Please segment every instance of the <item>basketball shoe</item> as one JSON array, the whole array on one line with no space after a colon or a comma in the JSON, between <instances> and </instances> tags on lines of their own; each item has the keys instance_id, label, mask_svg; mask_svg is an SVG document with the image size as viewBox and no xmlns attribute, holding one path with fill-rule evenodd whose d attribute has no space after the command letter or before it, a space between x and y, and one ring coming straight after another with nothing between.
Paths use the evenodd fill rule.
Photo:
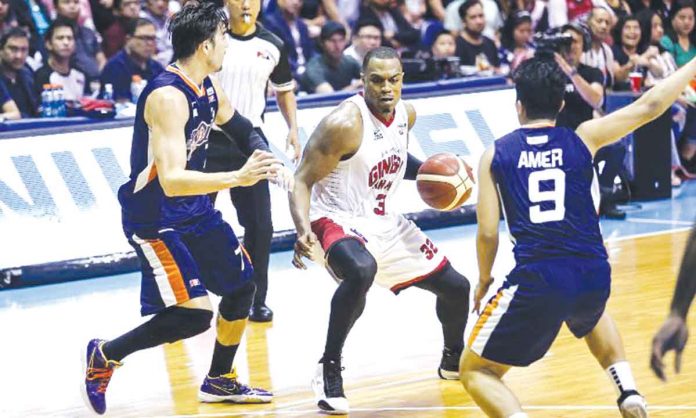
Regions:
<instances>
[{"instance_id":1,"label":"basketball shoe","mask_svg":"<svg viewBox=\"0 0 696 418\"><path fill-rule=\"evenodd\" d=\"M262 389L249 387L239 382L235 370L231 372L217 377L206 376L200 389L198 395L199 401L208 403L221 402L229 402L242 404L263 403L267 403L271 402L273 397L272 393Z\"/></svg>"},{"instance_id":2,"label":"basketball shoe","mask_svg":"<svg viewBox=\"0 0 696 418\"><path fill-rule=\"evenodd\" d=\"M339 361L322 359L318 364L314 378L312 380L311 385L314 392L318 407L327 414L336 415L349 414L349 403L345 396L343 388L343 382L341 372L343 369Z\"/></svg>"},{"instance_id":3,"label":"basketball shoe","mask_svg":"<svg viewBox=\"0 0 696 418\"><path fill-rule=\"evenodd\" d=\"M648 418L647 405L644 398L635 390L630 390L628 391L624 391L617 401L621 414L623 418Z\"/></svg>"},{"instance_id":4,"label":"basketball shoe","mask_svg":"<svg viewBox=\"0 0 696 418\"><path fill-rule=\"evenodd\" d=\"M102 350L102 346L106 340L92 339L87 346L85 361L85 375L83 397L87 405L98 414L104 414L106 408L105 393L115 368L121 366L120 362L106 359Z\"/></svg>"},{"instance_id":5,"label":"basketball shoe","mask_svg":"<svg viewBox=\"0 0 696 418\"><path fill-rule=\"evenodd\" d=\"M438 374L441 379L448 380L458 380L460 375L459 374L459 364L462 350L456 351L448 349L446 346L443 350L441 361L438 371Z\"/></svg>"}]
</instances>

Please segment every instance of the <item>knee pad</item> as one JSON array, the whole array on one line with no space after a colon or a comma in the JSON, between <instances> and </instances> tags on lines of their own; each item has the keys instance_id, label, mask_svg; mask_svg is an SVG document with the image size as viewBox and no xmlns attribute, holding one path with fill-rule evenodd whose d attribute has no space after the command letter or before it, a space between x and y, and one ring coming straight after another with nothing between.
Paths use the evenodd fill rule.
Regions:
<instances>
[{"instance_id":1,"label":"knee pad","mask_svg":"<svg viewBox=\"0 0 696 418\"><path fill-rule=\"evenodd\" d=\"M359 286L362 290L367 291L374 281L378 266L374 258L364 246L363 244L354 239L347 239L337 243L330 249L328 257L328 265L336 278L345 282L349 282Z\"/></svg>"},{"instance_id":2,"label":"knee pad","mask_svg":"<svg viewBox=\"0 0 696 418\"><path fill-rule=\"evenodd\" d=\"M163 332L162 338L169 343L184 339L189 338L204 332L210 328L213 312L205 309L198 309L184 308L175 306L158 315L160 320L157 329Z\"/></svg>"},{"instance_id":3,"label":"knee pad","mask_svg":"<svg viewBox=\"0 0 696 418\"><path fill-rule=\"evenodd\" d=\"M223 296L219 305L219 313L221 317L227 321L234 321L239 319L243 319L247 317L252 304L256 287L253 281L249 281L233 293Z\"/></svg>"}]
</instances>

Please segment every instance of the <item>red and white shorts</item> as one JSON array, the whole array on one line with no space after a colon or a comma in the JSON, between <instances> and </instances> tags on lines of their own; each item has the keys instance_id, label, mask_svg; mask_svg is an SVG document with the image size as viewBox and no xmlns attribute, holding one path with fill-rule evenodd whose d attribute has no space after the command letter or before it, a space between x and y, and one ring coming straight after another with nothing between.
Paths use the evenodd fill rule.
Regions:
<instances>
[{"instance_id":1,"label":"red and white shorts","mask_svg":"<svg viewBox=\"0 0 696 418\"><path fill-rule=\"evenodd\" d=\"M328 254L332 246L343 239L356 239L360 241L377 261L378 269L375 279L376 283L396 293L418 282L426 279L432 274L443 268L447 262L446 258L426 235L411 221L400 215L381 217L357 217L349 219L343 219L323 217L311 222L312 230L318 238L324 252Z\"/></svg>"}]
</instances>

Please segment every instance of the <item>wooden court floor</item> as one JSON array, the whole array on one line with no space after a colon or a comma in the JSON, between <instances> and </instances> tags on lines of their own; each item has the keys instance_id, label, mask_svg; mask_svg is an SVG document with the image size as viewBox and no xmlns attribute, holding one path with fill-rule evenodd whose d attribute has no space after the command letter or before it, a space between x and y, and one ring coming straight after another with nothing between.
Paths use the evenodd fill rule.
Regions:
<instances>
[{"instance_id":1,"label":"wooden court floor","mask_svg":"<svg viewBox=\"0 0 696 418\"><path fill-rule=\"evenodd\" d=\"M187 341L133 354L116 373L108 392L108 416L127 417L178 416L213 417L303 417L319 416L308 385L323 347L329 303L335 284L316 266L303 273L290 267L288 253L286 267L274 268L270 304L276 312L276 320L272 325L250 324L236 362L241 378L276 392L273 404L256 406L198 404L195 392L208 369L214 335L211 331ZM352 408L351 417L483 417L459 383L438 380L436 373L442 343L432 295L413 288L396 297L381 288L373 288L368 296L367 308L350 335L344 351L344 385ZM23 327L2 325L2 334L10 337L0 347L0 416L89 416L79 397L79 351L91 336L111 338L139 323L137 275L129 275L122 280L133 282L130 286L118 286L96 292L77 292L50 304L12 309L0 316L0 321L22 321ZM653 376L648 366L651 337L665 317L688 232L684 231L614 241L607 243L613 268L613 287L608 310L619 326L640 391L647 397L653 417L696 417L696 341L690 341L685 351L682 374L677 375L671 370L666 385ZM532 417L618 417L612 386L583 343L564 329L546 357L527 369L513 369L505 379ZM474 282L477 278L473 240L451 240L439 244L456 266ZM496 265L494 272L507 272L511 265L509 257ZM500 253L510 252L507 244L501 246ZM472 314L466 335L476 320Z\"/></svg>"}]
</instances>

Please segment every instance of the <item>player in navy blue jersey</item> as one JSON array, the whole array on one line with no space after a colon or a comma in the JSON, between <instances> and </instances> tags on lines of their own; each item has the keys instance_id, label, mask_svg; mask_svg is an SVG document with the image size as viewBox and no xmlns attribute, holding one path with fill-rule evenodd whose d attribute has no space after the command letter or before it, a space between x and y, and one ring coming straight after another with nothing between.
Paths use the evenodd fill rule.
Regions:
<instances>
[{"instance_id":1,"label":"player in navy blue jersey","mask_svg":"<svg viewBox=\"0 0 696 418\"><path fill-rule=\"evenodd\" d=\"M468 346L460 361L461 382L474 400L490 417L526 417L516 397L502 382L503 375L513 366L526 366L541 358L548 350L564 322L577 338L584 338L592 353L606 371L617 392L619 410L624 417L647 417L646 403L637 390L619 333L605 308L610 291L610 268L599 227L598 208L598 188L592 161L596 151L661 115L676 99L696 73L696 59L690 62L629 106L601 118L584 122L575 131L555 125L556 117L562 106L566 80L561 70L552 58L536 57L522 63L514 76L517 94L517 111L521 128L497 140L482 156L479 168L478 225L477 248L480 277L474 296L474 310L479 311L482 301L492 282L491 272L498 245L499 208L501 203L513 242L516 265L497 292L486 305L470 336Z\"/></svg>"},{"instance_id":2,"label":"player in navy blue jersey","mask_svg":"<svg viewBox=\"0 0 696 418\"><path fill-rule=\"evenodd\" d=\"M221 296L217 321L217 337L211 366L198 395L200 401L250 403L270 402L273 394L261 389L254 389L238 382L232 364L245 327L254 292L253 267L231 228L213 207L207 194L232 187L246 186L277 177L279 161L270 154L267 146L254 130L250 122L233 109L226 97L210 74L219 70L225 51L226 17L213 3L191 2L171 18L170 24L175 62L149 84L141 95L137 107L132 142L130 180L119 189L124 233L138 256L142 268L141 315L154 315L149 321L121 336L109 341L93 339L87 345L84 393L91 408L100 415L106 411L105 393L112 374L123 358L137 351L197 335L209 328L213 313L207 290ZM208 135L213 122L251 156L240 170L204 174Z\"/></svg>"}]
</instances>

